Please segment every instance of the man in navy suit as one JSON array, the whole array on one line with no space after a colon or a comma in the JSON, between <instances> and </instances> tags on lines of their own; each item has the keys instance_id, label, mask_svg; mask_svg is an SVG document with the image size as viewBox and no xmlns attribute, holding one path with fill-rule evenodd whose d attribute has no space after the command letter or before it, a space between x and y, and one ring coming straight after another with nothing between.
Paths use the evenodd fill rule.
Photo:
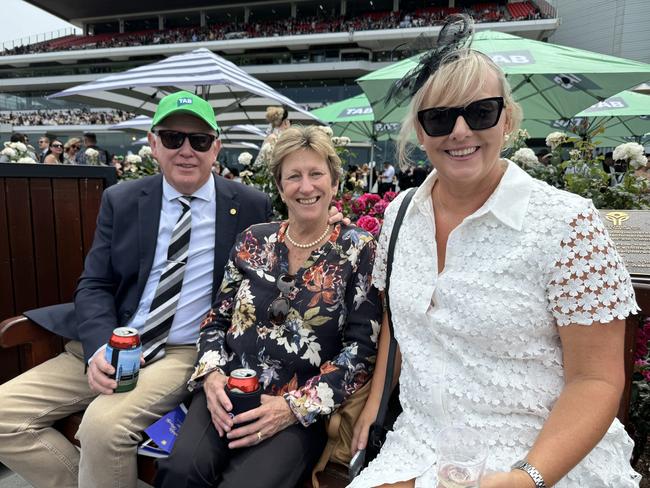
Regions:
<instances>
[{"instance_id":1,"label":"man in navy suit","mask_svg":"<svg viewBox=\"0 0 650 488\"><path fill-rule=\"evenodd\" d=\"M0 386L0 461L37 487L135 487L137 483L136 448L141 439L141 431L179 403L186 395L186 383L194 363L200 322L207 312L223 276L223 269L236 235L247 227L271 219L271 206L268 197L254 189L213 175L211 169L221 146L213 110L207 102L189 92L178 92L162 99L153 120L148 142L164 174L112 186L104 192L92 248L87 256L74 298L74 307L68 304L29 312L28 316L48 329L71 339L64 353ZM104 350L114 328L126 325L144 331L167 259L172 233L183 211L191 214L191 229L188 256L182 279L182 286L168 334L162 341L161 354L143 365L136 388L129 392L113 394L116 383L109 375L115 370L106 360ZM77 436L81 444L81 453L51 426L55 421L86 408ZM180 204L180 196L189 201L189 210Z\"/></svg>"}]
</instances>

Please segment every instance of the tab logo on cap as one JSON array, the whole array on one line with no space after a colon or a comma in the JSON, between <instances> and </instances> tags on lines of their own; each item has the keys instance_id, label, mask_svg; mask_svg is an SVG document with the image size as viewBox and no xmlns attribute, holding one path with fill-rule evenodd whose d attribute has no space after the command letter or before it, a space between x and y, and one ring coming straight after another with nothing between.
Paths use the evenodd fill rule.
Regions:
<instances>
[{"instance_id":1,"label":"tab logo on cap","mask_svg":"<svg viewBox=\"0 0 650 488\"><path fill-rule=\"evenodd\" d=\"M179 98L177 102L177 106L185 105L188 104L193 104L193 99L191 98Z\"/></svg>"}]
</instances>

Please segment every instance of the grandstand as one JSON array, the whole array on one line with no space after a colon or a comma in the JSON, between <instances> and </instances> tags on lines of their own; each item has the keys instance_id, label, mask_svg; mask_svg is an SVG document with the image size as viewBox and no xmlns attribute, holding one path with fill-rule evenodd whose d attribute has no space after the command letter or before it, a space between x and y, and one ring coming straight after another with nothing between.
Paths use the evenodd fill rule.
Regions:
<instances>
[{"instance_id":1,"label":"grandstand","mask_svg":"<svg viewBox=\"0 0 650 488\"><path fill-rule=\"evenodd\" d=\"M259 0L255 2L208 0L186 0L180 10L177 2L166 0L125 1L71 0L52 2L45 0L25 0L81 28L83 34L66 36L26 45L6 45L0 56L0 109L15 112L28 112L63 109L88 109L63 99L48 100L46 96L56 91L90 81L108 73L118 72L200 47L205 47L235 63L298 103L313 107L352 96L361 92L354 79L411 54L408 45L422 35L435 40L443 19L451 13L464 11L472 15L477 23L477 30L494 29L534 39L547 39L558 27L558 17L545 0L478 2L463 0ZM43 126L44 130L55 134L57 126Z\"/></svg>"}]
</instances>

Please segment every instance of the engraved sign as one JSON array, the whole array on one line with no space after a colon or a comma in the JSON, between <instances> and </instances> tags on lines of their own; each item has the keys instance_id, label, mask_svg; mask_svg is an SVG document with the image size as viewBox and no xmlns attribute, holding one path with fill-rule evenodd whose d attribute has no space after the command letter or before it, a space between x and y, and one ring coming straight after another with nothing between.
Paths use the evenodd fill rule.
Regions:
<instances>
[{"instance_id":1,"label":"engraved sign","mask_svg":"<svg viewBox=\"0 0 650 488\"><path fill-rule=\"evenodd\" d=\"M650 211L644 210L603 210L599 211L608 232L631 275L650 276Z\"/></svg>"}]
</instances>

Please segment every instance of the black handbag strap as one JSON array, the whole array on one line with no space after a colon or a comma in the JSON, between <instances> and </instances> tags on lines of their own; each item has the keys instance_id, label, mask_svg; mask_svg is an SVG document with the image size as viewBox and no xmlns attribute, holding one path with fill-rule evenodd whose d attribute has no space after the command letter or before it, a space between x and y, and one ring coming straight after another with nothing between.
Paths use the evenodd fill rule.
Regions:
<instances>
[{"instance_id":1,"label":"black handbag strap","mask_svg":"<svg viewBox=\"0 0 650 488\"><path fill-rule=\"evenodd\" d=\"M395 338L389 299L389 290L392 267L393 255L400 228L406 211L417 188L408 189L404 198L401 203L394 223L391 232L387 255L384 297L390 335L390 340L386 368L386 372L383 390L380 405L376 419L374 424L383 426L385 421L388 405L392 390L392 385L395 363L397 346L397 342Z\"/></svg>"}]
</instances>

